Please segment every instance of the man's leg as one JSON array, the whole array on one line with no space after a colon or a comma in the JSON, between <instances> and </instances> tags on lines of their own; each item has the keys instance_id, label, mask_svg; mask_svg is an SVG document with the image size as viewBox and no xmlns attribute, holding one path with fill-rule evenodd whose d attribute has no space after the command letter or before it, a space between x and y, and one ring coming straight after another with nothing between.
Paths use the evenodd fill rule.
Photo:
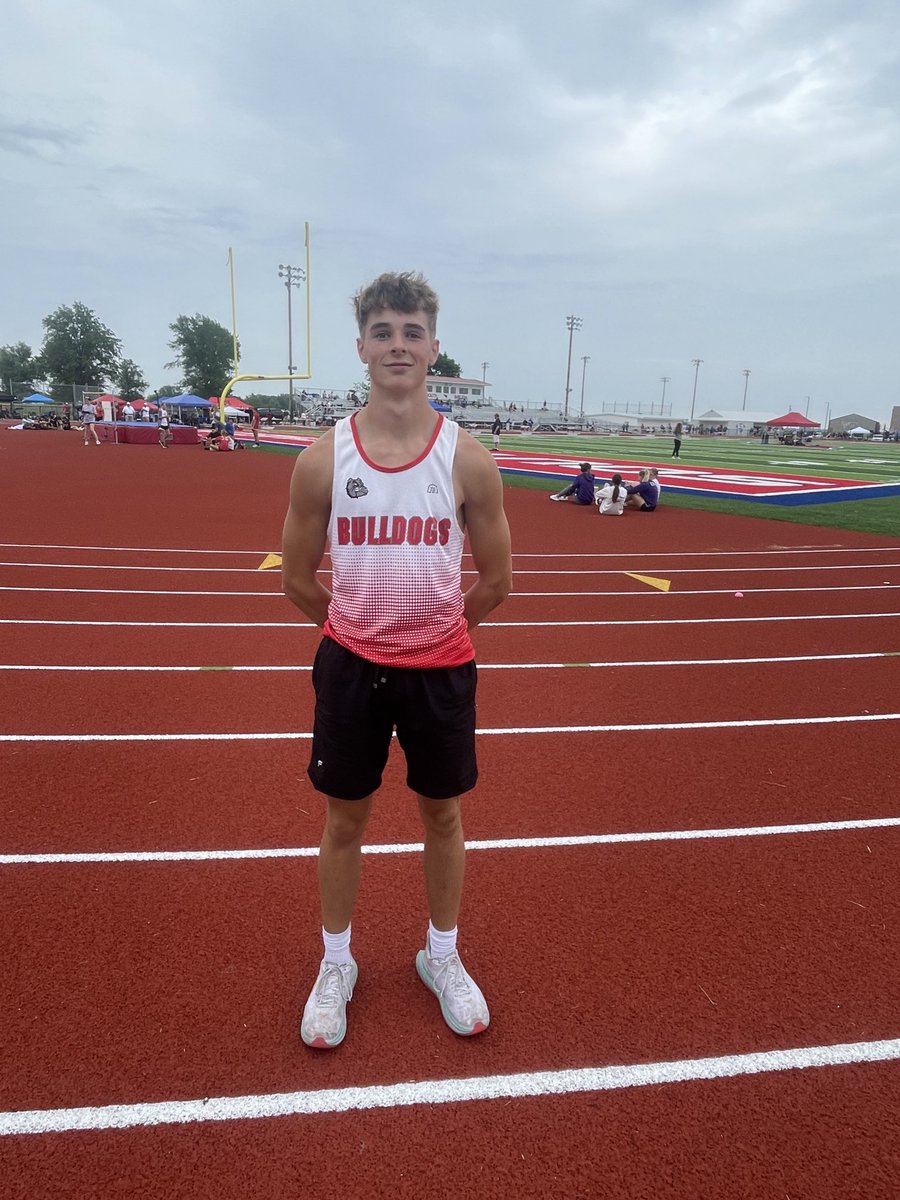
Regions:
<instances>
[{"instance_id":1,"label":"man's leg","mask_svg":"<svg viewBox=\"0 0 900 1200\"><path fill-rule=\"evenodd\" d=\"M437 930L448 931L456 927L461 903L465 865L465 851L459 799L433 800L419 795L418 800L424 831L424 866L426 890L430 919Z\"/></svg>"},{"instance_id":2,"label":"man's leg","mask_svg":"<svg viewBox=\"0 0 900 1200\"><path fill-rule=\"evenodd\" d=\"M330 934L339 934L346 930L350 924L361 875L361 842L371 809L372 796L357 801L347 801L328 797L326 821L318 858L318 875L323 928Z\"/></svg>"},{"instance_id":3,"label":"man's leg","mask_svg":"<svg viewBox=\"0 0 900 1200\"><path fill-rule=\"evenodd\" d=\"M358 973L357 966L350 952L350 925L361 873L361 841L371 807L371 796L354 802L328 797L326 821L319 852L318 871L323 938L325 949L316 982L306 1002L301 1022L301 1037L305 1044L315 1049L332 1049L343 1041L347 1031L346 1006L352 996Z\"/></svg>"},{"instance_id":4,"label":"man's leg","mask_svg":"<svg viewBox=\"0 0 900 1200\"><path fill-rule=\"evenodd\" d=\"M485 1031L490 1023L489 1009L482 992L463 966L456 948L457 925L464 879L465 851L459 799L434 800L418 795L419 807L425 833L424 869L430 920L425 949L419 952L416 959L416 968L420 978L439 1000L444 1020L453 1031L463 1036L471 1036Z\"/></svg>"}]
</instances>

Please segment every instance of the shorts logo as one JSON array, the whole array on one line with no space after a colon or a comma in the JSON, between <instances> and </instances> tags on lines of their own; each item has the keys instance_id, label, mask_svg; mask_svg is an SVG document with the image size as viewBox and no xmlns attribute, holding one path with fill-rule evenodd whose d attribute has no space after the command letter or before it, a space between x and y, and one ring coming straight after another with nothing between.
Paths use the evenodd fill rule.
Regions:
<instances>
[{"instance_id":1,"label":"shorts logo","mask_svg":"<svg viewBox=\"0 0 900 1200\"><path fill-rule=\"evenodd\" d=\"M349 478L346 484L346 492L349 497L355 499L360 498L368 494L368 490L360 478Z\"/></svg>"}]
</instances>

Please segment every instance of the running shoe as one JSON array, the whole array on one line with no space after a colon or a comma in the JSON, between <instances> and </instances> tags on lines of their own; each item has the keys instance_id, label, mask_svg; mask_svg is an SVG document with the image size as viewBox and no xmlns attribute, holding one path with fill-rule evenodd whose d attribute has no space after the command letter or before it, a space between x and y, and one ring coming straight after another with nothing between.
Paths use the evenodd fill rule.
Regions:
<instances>
[{"instance_id":1,"label":"running shoe","mask_svg":"<svg viewBox=\"0 0 900 1200\"><path fill-rule=\"evenodd\" d=\"M416 960L416 969L421 980L439 1000L443 1017L448 1026L456 1033L462 1036L471 1036L484 1032L490 1024L490 1014L483 994L464 968L457 951L442 959L431 959L426 949L418 952Z\"/></svg>"},{"instance_id":2,"label":"running shoe","mask_svg":"<svg viewBox=\"0 0 900 1200\"><path fill-rule=\"evenodd\" d=\"M550 494L549 498L552 501L557 501L561 502L565 500L565 497L557 494Z\"/></svg>"},{"instance_id":3,"label":"running shoe","mask_svg":"<svg viewBox=\"0 0 900 1200\"><path fill-rule=\"evenodd\" d=\"M347 1028L346 1007L352 996L359 970L355 961L345 964L335 964L322 959L318 977L304 1008L300 1031L303 1042L312 1048L329 1049L337 1047L345 1039Z\"/></svg>"}]
</instances>

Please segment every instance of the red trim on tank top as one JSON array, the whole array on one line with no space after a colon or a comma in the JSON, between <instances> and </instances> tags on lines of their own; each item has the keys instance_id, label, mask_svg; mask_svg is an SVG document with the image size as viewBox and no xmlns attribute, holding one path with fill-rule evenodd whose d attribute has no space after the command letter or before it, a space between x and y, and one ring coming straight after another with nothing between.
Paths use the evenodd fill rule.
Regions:
<instances>
[{"instance_id":1,"label":"red trim on tank top","mask_svg":"<svg viewBox=\"0 0 900 1200\"><path fill-rule=\"evenodd\" d=\"M410 462L400 466L392 467L383 466L376 463L367 456L361 444L356 426L356 412L350 415L351 431L356 449L360 456L367 465L373 469L385 473L395 473L404 471L416 466L427 458L436 443L443 424L444 418L442 414L436 413L437 421L433 432L428 443L422 453L415 459Z\"/></svg>"}]
</instances>

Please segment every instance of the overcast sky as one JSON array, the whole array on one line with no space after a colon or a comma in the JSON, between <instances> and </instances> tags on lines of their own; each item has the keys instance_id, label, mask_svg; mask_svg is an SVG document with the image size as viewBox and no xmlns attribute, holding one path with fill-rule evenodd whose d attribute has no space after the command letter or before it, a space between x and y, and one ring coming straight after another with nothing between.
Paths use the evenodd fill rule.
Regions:
<instances>
[{"instance_id":1,"label":"overcast sky","mask_svg":"<svg viewBox=\"0 0 900 1200\"><path fill-rule=\"evenodd\" d=\"M347 388L360 378L349 296L382 269L422 269L441 295L440 339L468 376L487 376L497 400L561 403L565 386L569 313L583 318L572 352L572 403L579 406L584 354L586 411L600 411L606 400L659 400L665 374L675 414L690 410L694 358L701 358L696 409L742 407L745 369L750 369L747 409L808 409L813 417L856 411L883 421L900 398L898 272L900 197L900 8L896 0L659 0L394 0L392 4L141 0L22 0L6 11L0 97L2 180L0 343L42 344L42 318L60 305L82 300L115 332L154 388L179 379L167 370L169 325L179 314L202 313L232 327L227 248L234 247L242 370L274 373L287 369L286 295L277 264L304 265L304 221L311 223L313 387ZM303 292L295 293L295 362L306 364Z\"/></svg>"}]
</instances>

